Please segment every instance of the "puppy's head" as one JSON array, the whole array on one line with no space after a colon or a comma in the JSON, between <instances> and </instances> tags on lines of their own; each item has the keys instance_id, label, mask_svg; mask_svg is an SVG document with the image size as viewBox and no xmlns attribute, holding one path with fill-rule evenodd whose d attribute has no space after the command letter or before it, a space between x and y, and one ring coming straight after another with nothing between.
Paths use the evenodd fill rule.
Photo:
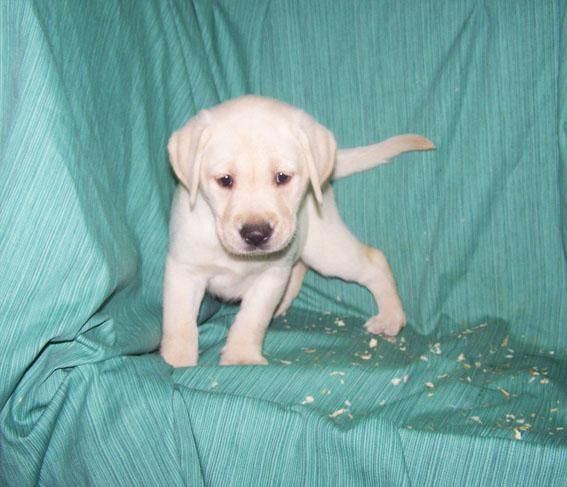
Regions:
<instances>
[{"instance_id":1,"label":"puppy's head","mask_svg":"<svg viewBox=\"0 0 567 487\"><path fill-rule=\"evenodd\" d=\"M246 96L226 102L196 115L187 124L172 135L168 145L171 164L179 180L190 192L191 205L195 204L198 192L203 195L214 215L218 237L228 252L238 255L270 254L284 249L292 240L296 230L296 216L309 184L318 202L322 202L321 187L329 177L333 169L336 155L336 143L331 133L303 111L272 99L253 96Z\"/></svg>"}]
</instances>

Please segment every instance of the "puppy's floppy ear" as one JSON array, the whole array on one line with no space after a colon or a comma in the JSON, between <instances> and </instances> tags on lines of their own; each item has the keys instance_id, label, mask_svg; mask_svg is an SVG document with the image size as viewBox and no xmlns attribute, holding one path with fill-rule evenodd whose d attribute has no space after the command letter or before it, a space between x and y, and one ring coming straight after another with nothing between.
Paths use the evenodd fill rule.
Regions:
<instances>
[{"instance_id":1,"label":"puppy's floppy ear","mask_svg":"<svg viewBox=\"0 0 567 487\"><path fill-rule=\"evenodd\" d=\"M168 151L171 164L174 171L179 180L190 192L190 203L193 207L196 200L199 184L202 152L206 139L205 134L207 126L209 125L210 113L203 110L187 122L184 126L173 133L168 143Z\"/></svg>"},{"instance_id":2,"label":"puppy's floppy ear","mask_svg":"<svg viewBox=\"0 0 567 487\"><path fill-rule=\"evenodd\" d=\"M334 137L331 132L308 115L303 112L298 133L299 140L303 150L308 171L313 191L318 203L321 205L323 200L322 191L323 186L329 178L334 168L337 150L337 145Z\"/></svg>"}]
</instances>

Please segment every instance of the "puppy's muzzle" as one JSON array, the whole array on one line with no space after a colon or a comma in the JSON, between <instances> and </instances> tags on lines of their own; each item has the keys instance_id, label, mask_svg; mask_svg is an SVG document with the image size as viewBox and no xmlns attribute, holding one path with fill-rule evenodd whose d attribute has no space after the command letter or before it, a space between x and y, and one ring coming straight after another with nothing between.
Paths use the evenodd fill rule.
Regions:
<instances>
[{"instance_id":1,"label":"puppy's muzzle","mask_svg":"<svg viewBox=\"0 0 567 487\"><path fill-rule=\"evenodd\" d=\"M254 223L252 224L244 224L240 231L240 234L243 240L249 245L253 247L259 247L267 243L272 235L273 231L272 226L268 223Z\"/></svg>"}]
</instances>

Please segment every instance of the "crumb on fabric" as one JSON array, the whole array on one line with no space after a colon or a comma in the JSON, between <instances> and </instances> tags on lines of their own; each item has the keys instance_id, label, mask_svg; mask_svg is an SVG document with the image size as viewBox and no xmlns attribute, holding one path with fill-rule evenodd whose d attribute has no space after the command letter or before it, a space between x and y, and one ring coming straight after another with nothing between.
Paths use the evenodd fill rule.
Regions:
<instances>
[{"instance_id":1,"label":"crumb on fabric","mask_svg":"<svg viewBox=\"0 0 567 487\"><path fill-rule=\"evenodd\" d=\"M501 393L506 399L509 399L511 395L510 392L509 392L503 388L498 388L498 389Z\"/></svg>"},{"instance_id":2,"label":"crumb on fabric","mask_svg":"<svg viewBox=\"0 0 567 487\"><path fill-rule=\"evenodd\" d=\"M402 383L407 383L409 379L409 375L406 374L401 377L396 377L392 379L391 380L391 384L395 386L396 386Z\"/></svg>"},{"instance_id":3,"label":"crumb on fabric","mask_svg":"<svg viewBox=\"0 0 567 487\"><path fill-rule=\"evenodd\" d=\"M429 346L429 348L430 352L435 354L437 355L441 355L442 351L441 348L441 344L440 342L436 342L436 343Z\"/></svg>"},{"instance_id":4,"label":"crumb on fabric","mask_svg":"<svg viewBox=\"0 0 567 487\"><path fill-rule=\"evenodd\" d=\"M345 373L346 372L338 371L334 371L330 373L331 376L335 376L339 377L339 382L344 385L345 383L344 379Z\"/></svg>"},{"instance_id":5,"label":"crumb on fabric","mask_svg":"<svg viewBox=\"0 0 567 487\"><path fill-rule=\"evenodd\" d=\"M301 404L304 405L313 403L315 400L313 396L309 395L307 396L306 396L304 400L303 400Z\"/></svg>"},{"instance_id":6,"label":"crumb on fabric","mask_svg":"<svg viewBox=\"0 0 567 487\"><path fill-rule=\"evenodd\" d=\"M348 408L341 408L329 414L329 417L333 419L340 416L345 413L349 411Z\"/></svg>"}]
</instances>

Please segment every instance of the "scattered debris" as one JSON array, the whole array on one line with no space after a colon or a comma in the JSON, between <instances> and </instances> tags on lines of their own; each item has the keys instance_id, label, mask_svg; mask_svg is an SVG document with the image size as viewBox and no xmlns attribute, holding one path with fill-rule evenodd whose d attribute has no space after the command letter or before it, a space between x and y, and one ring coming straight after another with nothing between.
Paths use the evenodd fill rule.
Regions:
<instances>
[{"instance_id":1,"label":"scattered debris","mask_svg":"<svg viewBox=\"0 0 567 487\"><path fill-rule=\"evenodd\" d=\"M345 384L344 378L345 374L345 372L339 371L334 371L329 374L332 376L337 376L341 379L339 379L340 384Z\"/></svg>"},{"instance_id":2,"label":"scattered debris","mask_svg":"<svg viewBox=\"0 0 567 487\"><path fill-rule=\"evenodd\" d=\"M409 378L409 375L405 374L407 375L405 375L401 377L396 377L391 380L391 384L395 386L396 386L402 383L407 383Z\"/></svg>"},{"instance_id":3,"label":"scattered debris","mask_svg":"<svg viewBox=\"0 0 567 487\"><path fill-rule=\"evenodd\" d=\"M441 355L442 351L440 342L438 342L434 344L429 346L429 351L437 355Z\"/></svg>"},{"instance_id":4,"label":"scattered debris","mask_svg":"<svg viewBox=\"0 0 567 487\"><path fill-rule=\"evenodd\" d=\"M347 412L348 412L348 408L341 408L330 414L329 413L329 417L333 419Z\"/></svg>"},{"instance_id":5,"label":"scattered debris","mask_svg":"<svg viewBox=\"0 0 567 487\"><path fill-rule=\"evenodd\" d=\"M345 372L341 371L334 371L329 374L332 376L345 376Z\"/></svg>"},{"instance_id":6,"label":"scattered debris","mask_svg":"<svg viewBox=\"0 0 567 487\"><path fill-rule=\"evenodd\" d=\"M306 396L304 400L303 400L301 404L304 405L313 403L315 400L313 396L309 395L307 396Z\"/></svg>"},{"instance_id":7,"label":"scattered debris","mask_svg":"<svg viewBox=\"0 0 567 487\"><path fill-rule=\"evenodd\" d=\"M498 388L498 389L506 399L509 399L511 395L508 391L502 388Z\"/></svg>"}]
</instances>

